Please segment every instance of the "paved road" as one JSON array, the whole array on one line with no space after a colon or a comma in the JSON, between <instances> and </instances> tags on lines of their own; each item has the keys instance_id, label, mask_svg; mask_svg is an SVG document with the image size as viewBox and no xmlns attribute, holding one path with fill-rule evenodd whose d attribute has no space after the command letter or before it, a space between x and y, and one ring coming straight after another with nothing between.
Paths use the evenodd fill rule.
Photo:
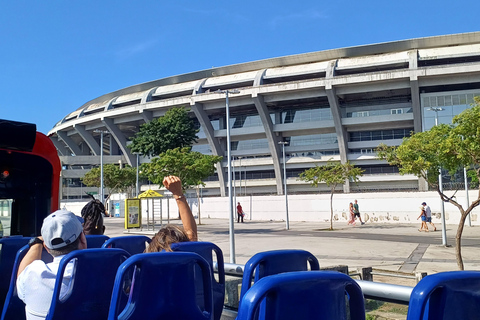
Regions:
<instances>
[{"instance_id":1,"label":"paved road","mask_svg":"<svg viewBox=\"0 0 480 320\"><path fill-rule=\"evenodd\" d=\"M256 252L279 249L304 249L313 253L319 260L322 267L338 265L347 265L351 270L356 268L369 267L390 271L407 272L422 272L433 273L458 269L455 258L455 242L456 226L447 226L447 243L452 246L442 246L442 238L440 228L435 232L418 232L418 224L370 224L353 226L337 223L334 231L328 230L330 223L290 222L290 230L285 230L285 222L257 221L247 221L242 224L235 223L235 263L243 264ZM223 250L225 262L232 262L230 258L229 223L226 219L204 219L198 227L200 240L214 242ZM479 227L465 227L462 250L465 265L465 269L480 270L480 233ZM112 237L125 234L123 228L123 220L119 218L105 218L105 224L107 228L106 234ZM154 232L145 230L141 233L152 236ZM179 224L180 220L171 220L172 224Z\"/></svg>"}]
</instances>

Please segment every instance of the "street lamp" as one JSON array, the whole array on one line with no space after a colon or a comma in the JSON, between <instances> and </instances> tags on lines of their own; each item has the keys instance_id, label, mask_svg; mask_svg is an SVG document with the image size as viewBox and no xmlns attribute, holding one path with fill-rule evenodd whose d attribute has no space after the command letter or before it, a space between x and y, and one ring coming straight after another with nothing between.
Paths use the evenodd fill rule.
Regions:
<instances>
[{"instance_id":1,"label":"street lamp","mask_svg":"<svg viewBox=\"0 0 480 320\"><path fill-rule=\"evenodd\" d=\"M285 149L285 145L288 145L288 142L282 141L281 141L277 143L281 145L282 145L283 157L283 171L284 189L285 199L286 219L286 230L289 230L289 221L288 204L287 185L286 166Z\"/></svg>"},{"instance_id":2,"label":"street lamp","mask_svg":"<svg viewBox=\"0 0 480 320\"><path fill-rule=\"evenodd\" d=\"M232 188L232 177L231 154L230 129L230 125L229 122L230 118L229 107L229 94L237 94L241 92L236 89L231 90L218 90L214 92L221 93L225 94L226 102L226 120L227 148L228 170L228 186L229 208L229 229L230 251L230 263L235 263L235 251L234 228L233 205Z\"/></svg>"},{"instance_id":3,"label":"street lamp","mask_svg":"<svg viewBox=\"0 0 480 320\"><path fill-rule=\"evenodd\" d=\"M241 197L242 194L242 170L241 161L242 157L238 157L239 161L239 178L240 182L239 187L239 193Z\"/></svg>"},{"instance_id":4,"label":"street lamp","mask_svg":"<svg viewBox=\"0 0 480 320\"><path fill-rule=\"evenodd\" d=\"M95 130L92 132L99 133L100 133L101 137L100 142L100 167L101 171L100 184L100 200L102 203L103 205L104 201L104 181L103 162L103 143L104 133L108 135L109 131L101 130L97 130L99 129Z\"/></svg>"},{"instance_id":5,"label":"street lamp","mask_svg":"<svg viewBox=\"0 0 480 320\"><path fill-rule=\"evenodd\" d=\"M138 152L136 152L132 153L136 155L136 197L138 197L139 193L139 157L140 153Z\"/></svg>"},{"instance_id":6,"label":"street lamp","mask_svg":"<svg viewBox=\"0 0 480 320\"><path fill-rule=\"evenodd\" d=\"M444 202L442 198L441 201L441 212L442 232L442 245L447 246L446 228L445 213ZM435 113L435 126L439 125L438 124L438 113L439 111L443 111L444 109L440 107L431 107L426 109L429 111L434 111ZM438 179L439 183L439 189L440 193L443 193L442 169L440 167L439 171L439 175Z\"/></svg>"}]
</instances>

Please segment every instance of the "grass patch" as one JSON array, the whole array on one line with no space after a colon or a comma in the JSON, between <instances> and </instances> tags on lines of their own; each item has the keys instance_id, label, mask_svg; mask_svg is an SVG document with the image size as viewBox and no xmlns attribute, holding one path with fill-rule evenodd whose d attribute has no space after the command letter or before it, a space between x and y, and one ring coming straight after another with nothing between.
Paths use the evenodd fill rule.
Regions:
<instances>
[{"instance_id":1,"label":"grass patch","mask_svg":"<svg viewBox=\"0 0 480 320\"><path fill-rule=\"evenodd\" d=\"M366 312L377 311L381 312L397 314L402 315L407 315L408 311L408 306L406 305L402 305L393 303L383 302L380 301L367 299L365 302L365 306ZM375 319L373 316L369 315L371 318L369 319Z\"/></svg>"}]
</instances>

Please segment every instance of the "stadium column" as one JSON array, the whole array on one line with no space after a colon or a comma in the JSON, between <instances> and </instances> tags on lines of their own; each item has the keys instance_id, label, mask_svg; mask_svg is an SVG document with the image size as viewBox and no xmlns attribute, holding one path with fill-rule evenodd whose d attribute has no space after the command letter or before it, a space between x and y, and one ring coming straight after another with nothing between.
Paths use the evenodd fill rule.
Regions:
<instances>
[{"instance_id":1,"label":"stadium column","mask_svg":"<svg viewBox=\"0 0 480 320\"><path fill-rule=\"evenodd\" d=\"M192 99L190 105L192 110L203 129L210 147L214 155L224 156L225 152L222 148L218 138L215 138L214 134L214 130L209 118L205 111L204 112L203 104L196 102L194 98L198 93L202 93L203 91L202 87L206 80L207 79L203 79L198 81L193 91L192 95ZM220 193L223 198L226 194L226 180L227 176L225 173L221 163L217 163L216 168L219 180Z\"/></svg>"},{"instance_id":2,"label":"stadium column","mask_svg":"<svg viewBox=\"0 0 480 320\"><path fill-rule=\"evenodd\" d=\"M68 147L63 143L60 141L58 136L53 136L53 134L50 138L57 150L60 156L66 156L70 155L70 152L68 151Z\"/></svg>"},{"instance_id":3,"label":"stadium column","mask_svg":"<svg viewBox=\"0 0 480 320\"><path fill-rule=\"evenodd\" d=\"M158 87L154 87L146 92L143 96L141 100L140 105L139 112L143 119L145 123L147 123L153 120L153 113L150 111L145 110L146 103L150 101L153 93L157 88Z\"/></svg>"},{"instance_id":4,"label":"stadium column","mask_svg":"<svg viewBox=\"0 0 480 320\"><path fill-rule=\"evenodd\" d=\"M274 134L273 129L273 123L269 113L266 105L262 96L258 94L258 89L252 91L252 99L262 122L272 157L276 183L277 189L277 194L284 194L283 186L282 181L282 173L280 163L280 158L281 154L280 150L281 146L277 143L283 141L279 137ZM263 84L263 77L266 71L266 69L259 71L256 75L254 80L253 87L256 88Z\"/></svg>"},{"instance_id":5,"label":"stadium column","mask_svg":"<svg viewBox=\"0 0 480 320\"><path fill-rule=\"evenodd\" d=\"M411 98L413 114L414 122L414 132L422 132L422 116L420 98L420 93L418 79L418 50L412 50L408 52L409 56L409 68L410 78ZM425 179L419 177L418 184L419 191L428 191L428 185Z\"/></svg>"},{"instance_id":6,"label":"stadium column","mask_svg":"<svg viewBox=\"0 0 480 320\"><path fill-rule=\"evenodd\" d=\"M127 147L127 140L125 136L118 127L114 123L113 119L102 117L101 120L112 136L118 144L118 145L124 156L127 162L130 166L135 167L136 161L136 156L133 155Z\"/></svg>"},{"instance_id":7,"label":"stadium column","mask_svg":"<svg viewBox=\"0 0 480 320\"><path fill-rule=\"evenodd\" d=\"M347 157L348 153L347 146L347 133L345 128L342 124L341 114L337 96L334 88L332 84L332 79L334 78L335 68L338 60L333 60L328 63L326 72L325 89L326 93L333 119L337 136L338 145L340 156L341 163L344 164L346 163L348 159ZM347 178L343 186L344 193L350 193L350 182Z\"/></svg>"},{"instance_id":8,"label":"stadium column","mask_svg":"<svg viewBox=\"0 0 480 320\"><path fill-rule=\"evenodd\" d=\"M80 149L78 145L67 135L67 132L61 131L57 131L56 133L59 138L64 142L74 155L78 156L79 155L83 155L87 154L87 153Z\"/></svg>"},{"instance_id":9,"label":"stadium column","mask_svg":"<svg viewBox=\"0 0 480 320\"><path fill-rule=\"evenodd\" d=\"M82 125L74 124L73 127L85 142L95 155L100 155L100 147L99 145L93 137L92 134L87 131L86 130L84 125Z\"/></svg>"}]
</instances>

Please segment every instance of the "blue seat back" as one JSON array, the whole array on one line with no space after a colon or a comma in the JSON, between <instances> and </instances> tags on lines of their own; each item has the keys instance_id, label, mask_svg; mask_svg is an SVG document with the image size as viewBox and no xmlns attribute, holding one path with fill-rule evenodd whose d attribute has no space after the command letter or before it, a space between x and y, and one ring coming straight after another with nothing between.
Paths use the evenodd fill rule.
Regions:
<instances>
[{"instance_id":1,"label":"blue seat back","mask_svg":"<svg viewBox=\"0 0 480 320\"><path fill-rule=\"evenodd\" d=\"M448 319L473 319L480 316L480 271L449 271L430 275L422 279L414 288L410 297L407 320L420 320L433 319L437 320Z\"/></svg>"},{"instance_id":2,"label":"blue seat back","mask_svg":"<svg viewBox=\"0 0 480 320\"><path fill-rule=\"evenodd\" d=\"M266 320L280 320L341 319L347 319L348 313L351 320L365 320L364 298L361 290L357 283L347 275L333 271L313 271L309 272L301 271L299 272L291 272L269 276L261 279L248 291L242 299L237 320L257 319ZM264 308L259 307L263 304Z\"/></svg>"},{"instance_id":3,"label":"blue seat back","mask_svg":"<svg viewBox=\"0 0 480 320\"><path fill-rule=\"evenodd\" d=\"M25 309L25 305L23 301L18 297L16 286L17 274L19 266L21 261L29 250L28 244L22 247L18 250L16 255L14 264L11 272L11 276L9 288L6 297L1 316L0 320L26 320ZM49 263L53 261L53 257L44 249L43 249L41 258L45 263Z\"/></svg>"},{"instance_id":4,"label":"blue seat back","mask_svg":"<svg viewBox=\"0 0 480 320\"><path fill-rule=\"evenodd\" d=\"M86 250L76 250L66 255L59 264L52 301L46 320L63 320L65 319L74 320L86 319L93 320L107 319L110 299L112 293L116 272L118 268L130 255L125 251L121 249L113 249L109 250L101 249L90 249ZM60 297L60 293L65 270L68 264L72 259L74 262L74 269L67 293L65 297Z\"/></svg>"},{"instance_id":5,"label":"blue seat back","mask_svg":"<svg viewBox=\"0 0 480 320\"><path fill-rule=\"evenodd\" d=\"M13 236L15 237L0 238L0 246L1 244L0 253L0 311L3 307L4 301L6 297L9 287L12 270L15 260L16 255L18 250L28 243L31 237L21 237Z\"/></svg>"},{"instance_id":6,"label":"blue seat back","mask_svg":"<svg viewBox=\"0 0 480 320\"><path fill-rule=\"evenodd\" d=\"M181 319L200 320L213 319L213 303L211 271L207 261L197 254L188 252L157 252L134 255L118 268L112 297L108 319L113 320L140 319L144 320L157 319ZM203 308L197 305L195 283L198 276L196 273L196 265L200 266L201 276L203 280L204 296ZM124 276L131 274L132 268L134 272L129 291L128 301L125 307L121 302L125 289Z\"/></svg>"},{"instance_id":7,"label":"blue seat back","mask_svg":"<svg viewBox=\"0 0 480 320\"><path fill-rule=\"evenodd\" d=\"M87 248L101 248L104 243L111 238L105 235L86 235L87 244Z\"/></svg>"},{"instance_id":8,"label":"blue seat back","mask_svg":"<svg viewBox=\"0 0 480 320\"><path fill-rule=\"evenodd\" d=\"M150 243L152 241L149 237L141 235L134 235L130 236L125 236L113 237L108 240L103 244L102 248L118 248L122 249L126 251L132 255L140 253L143 253L146 247L146 243Z\"/></svg>"},{"instance_id":9,"label":"blue seat back","mask_svg":"<svg viewBox=\"0 0 480 320\"><path fill-rule=\"evenodd\" d=\"M223 311L225 296L225 277L223 251L218 246L210 242L182 242L178 243L175 243L170 246L173 251L189 252L193 252L198 254L209 263L212 279L214 311L214 320L219 320ZM201 277L197 277L196 281L197 293L197 302L201 305L203 298L203 285L202 287L203 280ZM214 263L213 258L215 252L218 272L218 282L215 277L214 272ZM196 274L201 275L201 274L198 270Z\"/></svg>"},{"instance_id":10,"label":"blue seat back","mask_svg":"<svg viewBox=\"0 0 480 320\"><path fill-rule=\"evenodd\" d=\"M309 252L304 250L275 250L257 253L249 259L245 265L244 270L240 299L243 297L252 284L251 280L255 273L255 282L264 277L286 272L299 271L307 271L310 264L310 270L319 270L319 263L315 256Z\"/></svg>"}]
</instances>

